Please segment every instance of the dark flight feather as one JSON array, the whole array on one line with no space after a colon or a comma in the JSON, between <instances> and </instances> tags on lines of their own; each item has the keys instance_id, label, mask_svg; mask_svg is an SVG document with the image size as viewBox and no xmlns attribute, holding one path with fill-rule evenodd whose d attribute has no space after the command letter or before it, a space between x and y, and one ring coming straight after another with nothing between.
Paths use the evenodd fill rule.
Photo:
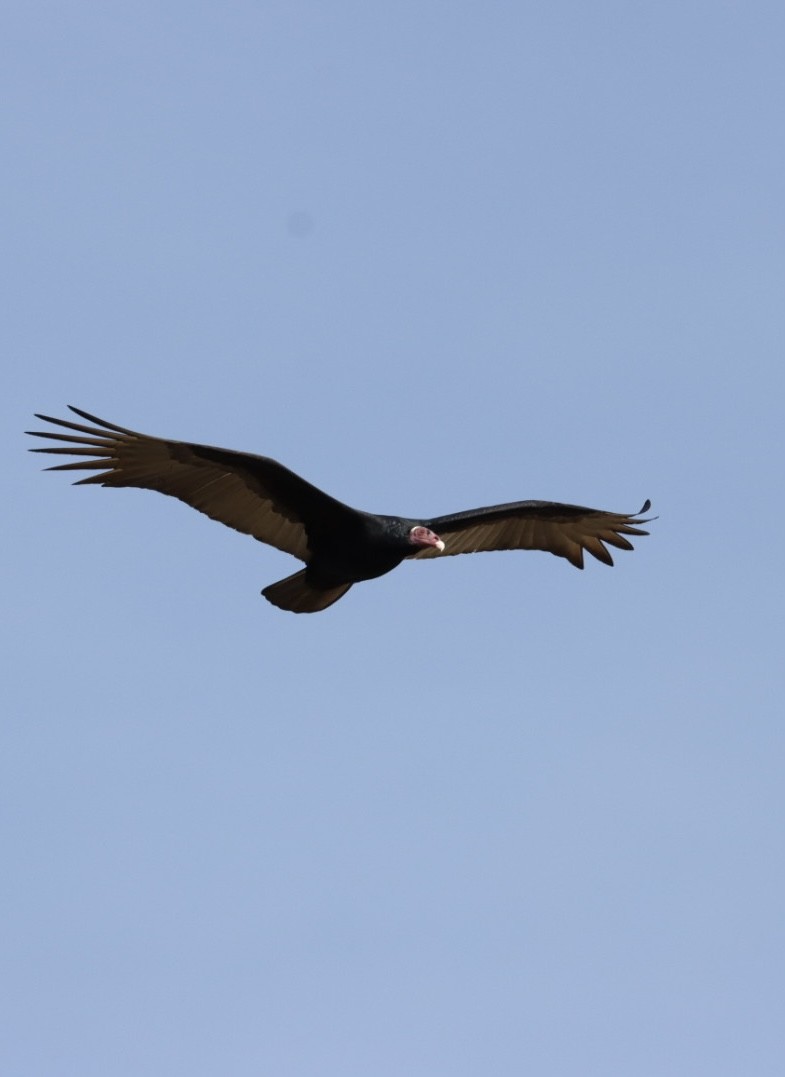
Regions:
<instances>
[{"instance_id":1,"label":"dark flight feather","mask_svg":"<svg viewBox=\"0 0 785 1077\"><path fill-rule=\"evenodd\" d=\"M431 519L424 524L440 535L454 535L441 552L433 548L417 552L414 556L420 558L478 552L517 549L546 551L565 558L578 568L583 569L583 549L607 565L613 565L613 558L604 543L626 551L634 548L624 535L645 535L649 533L631 524L646 521L636 519L651 508L648 499L636 515L617 514L585 507L541 501L525 501L456 513Z\"/></svg>"}]
</instances>

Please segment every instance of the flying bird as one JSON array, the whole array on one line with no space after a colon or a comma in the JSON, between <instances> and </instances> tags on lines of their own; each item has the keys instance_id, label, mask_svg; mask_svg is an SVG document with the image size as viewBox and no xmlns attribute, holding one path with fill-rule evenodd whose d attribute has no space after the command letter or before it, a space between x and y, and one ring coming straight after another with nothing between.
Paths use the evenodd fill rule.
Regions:
<instances>
[{"instance_id":1,"label":"flying bird","mask_svg":"<svg viewBox=\"0 0 785 1077\"><path fill-rule=\"evenodd\" d=\"M36 414L39 419L75 433L47 430L27 433L66 444L36 448L30 451L83 457L45 470L98 471L74 483L150 489L178 498L209 517L300 559L307 567L265 588L261 593L276 607L297 613L316 612L333 605L354 583L382 576L407 559L420 559L491 550L538 549L563 557L582 570L584 549L608 566L614 563L606 545L625 550L634 549L625 535L647 535L638 525L649 522L641 516L651 508L649 499L636 514L624 514L553 502L529 500L464 511L423 520L364 512L344 505L271 458L204 445L152 437L112 424L69 405L69 409L93 426Z\"/></svg>"}]
</instances>

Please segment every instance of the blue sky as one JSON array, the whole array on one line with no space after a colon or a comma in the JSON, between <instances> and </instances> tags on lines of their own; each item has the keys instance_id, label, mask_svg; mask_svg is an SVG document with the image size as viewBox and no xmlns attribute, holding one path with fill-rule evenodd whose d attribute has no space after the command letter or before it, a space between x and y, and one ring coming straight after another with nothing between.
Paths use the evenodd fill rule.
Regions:
<instances>
[{"instance_id":1,"label":"blue sky","mask_svg":"<svg viewBox=\"0 0 785 1077\"><path fill-rule=\"evenodd\" d=\"M785 304L782 5L777 3L401 3L31 3L6 9L2 35L5 391L0 402L7 479L2 805L2 1072L28 1077L153 1074L377 1077L779 1075L785 1066L782 509ZM375 511L426 516L531 496L632 512L649 496L660 519L612 571L593 561L582 574L547 554L502 554L405 565L312 618L279 613L258 595L297 563L150 492L75 489L22 450L33 411L61 415L68 402L143 432L271 454L344 501Z\"/></svg>"}]
</instances>

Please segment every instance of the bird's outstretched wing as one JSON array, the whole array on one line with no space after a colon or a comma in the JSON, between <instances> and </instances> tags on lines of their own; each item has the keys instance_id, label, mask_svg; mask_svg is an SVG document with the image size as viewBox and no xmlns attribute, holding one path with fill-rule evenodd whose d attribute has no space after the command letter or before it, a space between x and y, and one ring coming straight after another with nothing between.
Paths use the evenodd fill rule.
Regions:
<instances>
[{"instance_id":1,"label":"bird's outstretched wing","mask_svg":"<svg viewBox=\"0 0 785 1077\"><path fill-rule=\"evenodd\" d=\"M53 447L38 447L31 451L75 456L87 458L54 466L46 470L80 471L85 470L100 472L81 479L75 484L98 484L110 487L140 487L173 496L220 522L308 562L314 537L327 527L339 526L356 513L270 458L193 443L156 438L108 423L71 406L70 410L93 425L88 426L39 414L35 417L77 434L54 431L28 431L35 436L66 443Z\"/></svg>"},{"instance_id":2,"label":"bird's outstretched wing","mask_svg":"<svg viewBox=\"0 0 785 1077\"><path fill-rule=\"evenodd\" d=\"M605 544L624 550L634 549L625 535L645 535L649 533L637 526L650 521L640 517L651 508L648 499L637 514L621 514L572 505L540 501L525 501L481 508L435 518L423 523L445 541L444 551L429 548L420 551L413 557L418 559L484 551L523 549L543 550L565 558L578 568L583 568L583 550L606 564L613 565L613 560Z\"/></svg>"}]
</instances>

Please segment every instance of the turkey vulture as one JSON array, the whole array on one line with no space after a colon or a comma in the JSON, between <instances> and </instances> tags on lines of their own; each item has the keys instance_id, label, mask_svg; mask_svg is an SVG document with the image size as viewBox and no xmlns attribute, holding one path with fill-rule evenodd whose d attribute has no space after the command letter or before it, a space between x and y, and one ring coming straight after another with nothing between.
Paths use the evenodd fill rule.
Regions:
<instances>
[{"instance_id":1,"label":"turkey vulture","mask_svg":"<svg viewBox=\"0 0 785 1077\"><path fill-rule=\"evenodd\" d=\"M55 431L27 433L68 444L30 450L89 458L54 466L46 470L99 470L75 483L152 489L175 497L224 524L299 558L307 567L261 591L277 607L299 613L321 611L340 599L354 583L384 575L407 558L425 558L489 550L540 549L565 558L578 568L583 568L583 549L607 565L614 564L605 544L628 551L634 548L624 535L647 535L638 525L649 521L639 517L651 508L648 499L637 514L611 513L573 505L531 500L470 510L424 520L373 514L349 508L270 458L215 447L147 436L112 424L71 406L70 410L94 426L39 415L35 417L77 434Z\"/></svg>"}]
</instances>

